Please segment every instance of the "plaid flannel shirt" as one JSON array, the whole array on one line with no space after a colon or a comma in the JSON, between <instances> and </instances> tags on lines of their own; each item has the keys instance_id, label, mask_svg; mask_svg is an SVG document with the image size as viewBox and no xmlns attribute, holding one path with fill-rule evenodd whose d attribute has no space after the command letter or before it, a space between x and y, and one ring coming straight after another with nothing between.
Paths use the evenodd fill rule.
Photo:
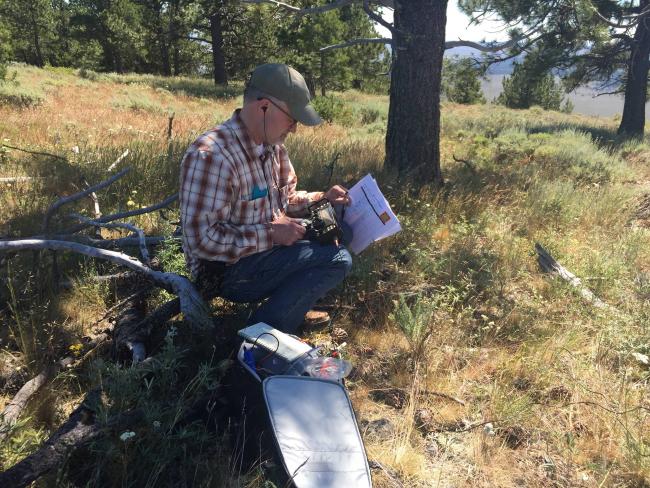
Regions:
<instances>
[{"instance_id":1,"label":"plaid flannel shirt","mask_svg":"<svg viewBox=\"0 0 650 488\"><path fill-rule=\"evenodd\" d=\"M183 231L183 246L188 266L193 276L197 275L200 259L233 263L246 256L273 248L270 222L279 215L304 216L309 204L323 196L322 192L310 193L296 190L297 178L284 145L264 147L263 154L249 136L237 109L232 117L221 125L204 133L189 147L182 160L180 179L180 206Z\"/></svg>"}]
</instances>

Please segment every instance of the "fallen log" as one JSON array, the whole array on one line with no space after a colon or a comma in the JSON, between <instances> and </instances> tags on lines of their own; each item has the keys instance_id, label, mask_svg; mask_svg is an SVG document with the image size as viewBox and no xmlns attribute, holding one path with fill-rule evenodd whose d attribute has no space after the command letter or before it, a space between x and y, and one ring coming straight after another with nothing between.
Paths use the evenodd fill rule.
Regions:
<instances>
[{"instance_id":1,"label":"fallen log","mask_svg":"<svg viewBox=\"0 0 650 488\"><path fill-rule=\"evenodd\" d=\"M56 376L62 369L68 369L76 367L87 359L97 347L109 341L111 337L108 332L113 332L110 326L106 331L87 338L83 341L82 350L75 355L66 357L44 368L37 376L26 382L0 414L0 441L5 439L31 398L52 378ZM131 295L116 305L120 306L131 305L122 315L117 324L117 328L124 324L135 321L139 321L143 315L138 305L149 288L145 288ZM138 350L144 356L144 350ZM145 358L138 357L138 362ZM116 309L112 306L111 310Z\"/></svg>"},{"instance_id":2,"label":"fallen log","mask_svg":"<svg viewBox=\"0 0 650 488\"><path fill-rule=\"evenodd\" d=\"M142 274L156 284L179 297L180 307L185 319L189 322L192 327L199 330L206 330L212 328L212 323L209 310L198 291L187 278L173 273L156 271L149 268L135 258L122 253L92 247L72 242L38 239L27 239L23 240L0 241L0 251L39 250L48 249L58 251L70 251L92 257L107 260L134 270Z\"/></svg>"},{"instance_id":3,"label":"fallen log","mask_svg":"<svg viewBox=\"0 0 650 488\"><path fill-rule=\"evenodd\" d=\"M62 465L68 457L70 452L96 439L107 431L117 431L131 428L144 418L144 412L136 410L120 414L112 417L103 425L96 421L94 410L88 405L87 401L91 396L97 395L99 391L95 391L86 396L86 401L74 410L67 420L38 450L4 472L0 472L0 486L16 488L22 488Z\"/></svg>"},{"instance_id":4,"label":"fallen log","mask_svg":"<svg viewBox=\"0 0 650 488\"><path fill-rule=\"evenodd\" d=\"M5 439L15 424L31 398L52 378L56 376L62 369L72 368L83 362L89 353L97 347L111 338L107 333L102 333L90 338L84 345L84 356L80 359L70 356L64 358L50 365L42 370L38 375L26 382L0 414L0 443Z\"/></svg>"},{"instance_id":5,"label":"fallen log","mask_svg":"<svg viewBox=\"0 0 650 488\"><path fill-rule=\"evenodd\" d=\"M556 274L576 290L582 298L589 302L597 308L609 310L618 314L619 312L617 309L599 299L593 292L583 285L581 280L554 259L547 250L545 250L539 243L535 243L535 249L538 255L538 262L543 271Z\"/></svg>"}]
</instances>

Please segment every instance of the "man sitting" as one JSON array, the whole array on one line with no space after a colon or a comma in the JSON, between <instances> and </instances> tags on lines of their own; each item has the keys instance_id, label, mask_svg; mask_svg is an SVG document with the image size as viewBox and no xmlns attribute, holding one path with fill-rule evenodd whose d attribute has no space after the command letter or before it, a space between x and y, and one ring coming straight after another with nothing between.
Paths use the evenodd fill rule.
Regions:
<instances>
[{"instance_id":1,"label":"man sitting","mask_svg":"<svg viewBox=\"0 0 650 488\"><path fill-rule=\"evenodd\" d=\"M349 204L346 188L336 185L325 193L297 191L297 178L283 142L289 133L295 133L298 122L311 127L322 122L310 103L310 95L303 77L294 69L282 64L263 64L255 69L244 92L244 104L229 120L201 135L188 149L183 158L180 177L180 202L184 252L188 266L199 287L208 295L218 295L235 302L255 302L267 299L253 314L249 323L264 322L286 332L294 333L317 300L342 281L352 267L351 255L341 244L324 245L303 239L305 230L299 217L304 217L310 204L324 197L334 204Z\"/></svg>"}]
</instances>

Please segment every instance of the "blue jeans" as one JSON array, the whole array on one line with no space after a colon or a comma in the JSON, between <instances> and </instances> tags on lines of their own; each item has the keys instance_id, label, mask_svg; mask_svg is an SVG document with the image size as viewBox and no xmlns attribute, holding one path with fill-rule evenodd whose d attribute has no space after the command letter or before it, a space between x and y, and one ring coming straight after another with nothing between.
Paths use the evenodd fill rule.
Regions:
<instances>
[{"instance_id":1,"label":"blue jeans","mask_svg":"<svg viewBox=\"0 0 650 488\"><path fill-rule=\"evenodd\" d=\"M249 321L251 323L264 322L280 330L294 334L302 322L306 312L311 309L320 298L341 282L350 271L352 264L351 254L342 246L322 245L316 242L301 240L290 246L276 246L270 250L248 256L226 268L219 296L235 302L256 302L267 299L264 303L259 306Z\"/></svg>"}]
</instances>

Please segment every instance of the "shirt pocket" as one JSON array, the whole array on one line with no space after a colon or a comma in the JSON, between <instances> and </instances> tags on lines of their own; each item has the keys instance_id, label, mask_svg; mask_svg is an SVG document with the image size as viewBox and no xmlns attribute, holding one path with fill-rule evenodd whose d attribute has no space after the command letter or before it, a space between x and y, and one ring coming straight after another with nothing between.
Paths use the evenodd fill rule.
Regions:
<instances>
[{"instance_id":1,"label":"shirt pocket","mask_svg":"<svg viewBox=\"0 0 650 488\"><path fill-rule=\"evenodd\" d=\"M263 210L265 199L266 198L263 197L252 200L238 200L231 206L230 223L237 225L246 225L263 223L261 217L263 214Z\"/></svg>"}]
</instances>

